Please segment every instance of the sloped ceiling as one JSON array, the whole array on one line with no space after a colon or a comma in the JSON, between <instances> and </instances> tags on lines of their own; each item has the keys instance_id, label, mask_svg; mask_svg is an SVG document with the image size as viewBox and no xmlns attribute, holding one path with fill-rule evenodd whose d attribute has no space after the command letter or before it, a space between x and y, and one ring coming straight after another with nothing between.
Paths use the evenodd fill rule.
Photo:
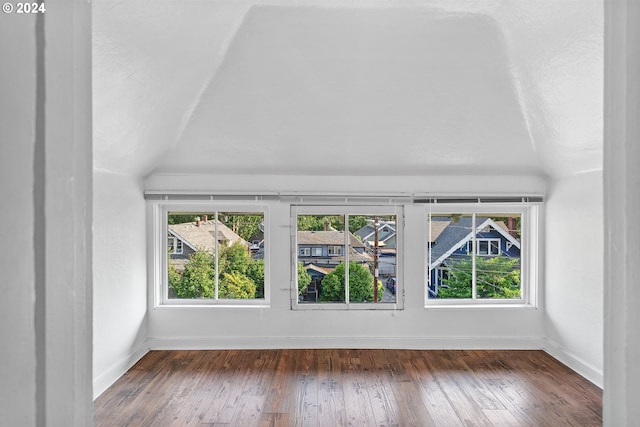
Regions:
<instances>
[{"instance_id":1,"label":"sloped ceiling","mask_svg":"<svg viewBox=\"0 0 640 427\"><path fill-rule=\"evenodd\" d=\"M94 164L97 169L143 176L156 173L372 174L393 175L447 173L526 173L538 175L564 175L602 168L602 110L603 18L601 1L537 1L531 0L419 2L346 1L336 2L282 1L98 1L94 3Z\"/></svg>"}]
</instances>

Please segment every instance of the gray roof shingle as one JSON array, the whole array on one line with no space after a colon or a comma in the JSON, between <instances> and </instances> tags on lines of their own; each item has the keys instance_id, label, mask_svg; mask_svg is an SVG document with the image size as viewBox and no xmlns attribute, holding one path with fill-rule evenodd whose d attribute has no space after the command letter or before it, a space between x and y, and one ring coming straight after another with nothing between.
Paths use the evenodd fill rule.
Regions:
<instances>
[{"instance_id":1,"label":"gray roof shingle","mask_svg":"<svg viewBox=\"0 0 640 427\"><path fill-rule=\"evenodd\" d=\"M329 231L298 231L297 237L298 239L298 245L344 245L345 240L343 231L335 231L331 230ZM353 247L363 248L366 246L351 233L349 233L349 238L350 246Z\"/></svg>"},{"instance_id":2,"label":"gray roof shingle","mask_svg":"<svg viewBox=\"0 0 640 427\"><path fill-rule=\"evenodd\" d=\"M171 233L178 237L184 242L195 249L203 249L213 253L215 246L215 241L214 237L216 220L209 220L207 221L201 221L199 226L194 222L169 225L168 227ZM218 231L217 236L219 242L227 242L229 245L238 242L248 246L249 244L237 234L224 224L218 220Z\"/></svg>"}]
</instances>

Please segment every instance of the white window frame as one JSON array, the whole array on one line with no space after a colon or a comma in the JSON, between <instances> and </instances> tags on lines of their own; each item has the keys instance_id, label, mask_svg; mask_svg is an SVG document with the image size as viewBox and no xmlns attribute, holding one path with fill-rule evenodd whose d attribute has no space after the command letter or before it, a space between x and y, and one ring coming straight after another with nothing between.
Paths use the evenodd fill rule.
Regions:
<instances>
[{"instance_id":1,"label":"white window frame","mask_svg":"<svg viewBox=\"0 0 640 427\"><path fill-rule=\"evenodd\" d=\"M263 308L270 306L270 279L269 206L259 201L234 201L229 203L218 201L204 202L200 200L165 200L151 202L152 218L152 245L153 251L151 271L151 277L153 288L153 308L176 307L249 307ZM213 298L201 299L168 299L168 284L168 238L168 226L167 221L169 212L184 212L203 213L220 212L259 213L263 215L264 225L264 265L265 269L264 290L264 299L217 299Z\"/></svg>"},{"instance_id":2,"label":"white window frame","mask_svg":"<svg viewBox=\"0 0 640 427\"><path fill-rule=\"evenodd\" d=\"M428 247L425 263L425 284L424 288L425 308L486 307L523 307L536 308L538 304L539 250L541 236L539 234L539 212L540 208L539 204L512 203L477 203L451 204L447 203L437 204L425 205L425 218L428 222L431 215L436 216L440 214L475 214L479 216L491 214L512 213L521 215L520 265L521 271L521 297L516 299L460 298L441 299L437 298L429 298L430 264L430 248ZM426 241L430 241L429 232L430 228L427 224L426 230L427 234ZM476 240L492 240L481 237ZM476 253L478 246L476 241Z\"/></svg>"},{"instance_id":3,"label":"white window frame","mask_svg":"<svg viewBox=\"0 0 640 427\"><path fill-rule=\"evenodd\" d=\"M184 251L183 244L181 240L174 236L168 236L168 239L171 239L173 243L171 244L167 243L168 247L167 251L169 248L174 247L173 248L171 252L172 255L182 255Z\"/></svg>"},{"instance_id":4,"label":"white window frame","mask_svg":"<svg viewBox=\"0 0 640 427\"><path fill-rule=\"evenodd\" d=\"M309 247L303 247L299 248L299 256L306 257L310 257L311 255L311 248Z\"/></svg>"},{"instance_id":5,"label":"white window frame","mask_svg":"<svg viewBox=\"0 0 640 427\"><path fill-rule=\"evenodd\" d=\"M328 256L342 256L343 254L343 246L335 245L329 245L328 248Z\"/></svg>"},{"instance_id":6,"label":"white window frame","mask_svg":"<svg viewBox=\"0 0 640 427\"><path fill-rule=\"evenodd\" d=\"M396 276L397 280L396 299L394 303L372 302L365 303L359 302L308 302L300 303L298 299L297 268L298 257L294 254L298 254L298 250L292 250L291 273L291 302L293 310L400 310L404 308L404 280L403 261L404 255L403 244L404 238L403 234L404 228L404 205L346 205L342 206L328 205L303 205L291 204L291 234L292 248L297 248L297 215L395 215L397 224L396 229L397 247L396 262ZM345 232L345 248L350 248L349 233ZM342 255L348 260L349 249L344 249ZM348 289L348 262L347 263L346 273ZM348 231L348 220L344 227Z\"/></svg>"},{"instance_id":7,"label":"white window frame","mask_svg":"<svg viewBox=\"0 0 640 427\"><path fill-rule=\"evenodd\" d=\"M323 255L323 248L321 247L311 247L311 256L314 257L322 257Z\"/></svg>"},{"instance_id":8,"label":"white window frame","mask_svg":"<svg viewBox=\"0 0 640 427\"><path fill-rule=\"evenodd\" d=\"M476 248L476 255L479 256L489 257L494 256L498 256L501 254L500 239L492 238L475 238ZM481 253L480 244L486 242L487 244L487 254ZM491 253L492 242L498 242L497 249L497 253Z\"/></svg>"}]
</instances>

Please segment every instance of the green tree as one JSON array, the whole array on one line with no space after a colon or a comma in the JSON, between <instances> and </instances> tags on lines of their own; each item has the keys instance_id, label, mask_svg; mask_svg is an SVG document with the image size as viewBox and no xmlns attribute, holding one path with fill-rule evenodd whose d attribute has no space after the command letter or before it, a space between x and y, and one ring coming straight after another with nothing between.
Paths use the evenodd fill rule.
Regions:
<instances>
[{"instance_id":1,"label":"green tree","mask_svg":"<svg viewBox=\"0 0 640 427\"><path fill-rule=\"evenodd\" d=\"M246 276L251 279L255 283L256 288L255 298L264 298L264 285L265 275L264 260L254 260L247 266Z\"/></svg>"},{"instance_id":2,"label":"green tree","mask_svg":"<svg viewBox=\"0 0 640 427\"><path fill-rule=\"evenodd\" d=\"M492 258L476 257L476 285L478 298L520 298L520 270L517 266L519 259L511 258L500 255ZM449 277L442 281L448 288L440 288L438 294L440 298L472 298L472 259L468 257L450 261Z\"/></svg>"},{"instance_id":3,"label":"green tree","mask_svg":"<svg viewBox=\"0 0 640 427\"><path fill-rule=\"evenodd\" d=\"M219 298L264 298L264 261L260 260L253 260L247 246L240 242L236 242L230 246L221 247L218 263L219 273Z\"/></svg>"},{"instance_id":4,"label":"green tree","mask_svg":"<svg viewBox=\"0 0 640 427\"><path fill-rule=\"evenodd\" d=\"M215 296L215 271L212 266L213 256L205 251L197 251L190 255L189 261L185 266L184 272L181 279L176 283L170 267L169 274L173 276L173 282L170 281L170 287L172 284L177 298L211 298Z\"/></svg>"},{"instance_id":5,"label":"green tree","mask_svg":"<svg viewBox=\"0 0 640 427\"><path fill-rule=\"evenodd\" d=\"M197 217L202 218L207 213L168 213L168 225L187 223L188 222L195 222ZM214 213L208 213L209 218L213 218Z\"/></svg>"},{"instance_id":6,"label":"green tree","mask_svg":"<svg viewBox=\"0 0 640 427\"><path fill-rule=\"evenodd\" d=\"M168 279L169 291L173 294L168 297L177 297L176 290L180 287L180 283L182 279L181 274L177 271L174 265L169 265L168 270Z\"/></svg>"},{"instance_id":7,"label":"green tree","mask_svg":"<svg viewBox=\"0 0 640 427\"><path fill-rule=\"evenodd\" d=\"M340 215L298 215L298 231L321 231L325 229L325 222L326 222L330 230L344 231L344 217ZM349 215L349 231L353 233L365 226L367 224L367 220L373 219L373 217L364 215Z\"/></svg>"},{"instance_id":8,"label":"green tree","mask_svg":"<svg viewBox=\"0 0 640 427\"><path fill-rule=\"evenodd\" d=\"M230 299L252 299L256 297L256 286L254 282L245 275L236 271L237 272L224 273L219 282L219 298Z\"/></svg>"},{"instance_id":9,"label":"green tree","mask_svg":"<svg viewBox=\"0 0 640 427\"><path fill-rule=\"evenodd\" d=\"M358 215L351 215L353 216L349 216L349 232L354 233L364 227L367 223L368 216Z\"/></svg>"},{"instance_id":10,"label":"green tree","mask_svg":"<svg viewBox=\"0 0 640 427\"><path fill-rule=\"evenodd\" d=\"M342 216L338 215L299 215L297 220L298 224L298 231L321 231L325 229L325 223L330 230L344 231L344 220Z\"/></svg>"},{"instance_id":11,"label":"green tree","mask_svg":"<svg viewBox=\"0 0 640 427\"><path fill-rule=\"evenodd\" d=\"M259 233L260 229L260 225L264 220L263 215L259 214L255 215L247 214L219 213L219 217L225 225L245 240L249 241L251 237Z\"/></svg>"},{"instance_id":12,"label":"green tree","mask_svg":"<svg viewBox=\"0 0 640 427\"><path fill-rule=\"evenodd\" d=\"M218 264L221 276L225 273L239 272L243 274L246 274L248 268L253 261L249 252L248 247L240 242L236 242L229 246L221 246Z\"/></svg>"},{"instance_id":13,"label":"green tree","mask_svg":"<svg viewBox=\"0 0 640 427\"><path fill-rule=\"evenodd\" d=\"M297 272L298 290L300 295L307 287L311 281L311 277L308 273L303 263L299 261L297 265Z\"/></svg>"},{"instance_id":14,"label":"green tree","mask_svg":"<svg viewBox=\"0 0 640 427\"><path fill-rule=\"evenodd\" d=\"M349 298L351 302L368 302L373 301L374 293L374 278L367 268L362 265L355 262L349 262ZM320 301L345 302L345 263L340 263L334 270L326 275L322 282L322 291L319 298ZM381 299L384 291L383 285L379 282L378 287L379 299Z\"/></svg>"}]
</instances>

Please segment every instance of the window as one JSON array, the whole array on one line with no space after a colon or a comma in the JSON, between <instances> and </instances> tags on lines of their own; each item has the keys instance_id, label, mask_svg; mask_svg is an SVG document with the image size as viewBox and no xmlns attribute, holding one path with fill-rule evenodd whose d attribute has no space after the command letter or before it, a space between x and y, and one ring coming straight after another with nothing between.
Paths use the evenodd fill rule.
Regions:
<instances>
[{"instance_id":1,"label":"window","mask_svg":"<svg viewBox=\"0 0 640 427\"><path fill-rule=\"evenodd\" d=\"M486 256L496 256L500 255L500 239L476 239L477 247L477 255ZM513 243L509 242L510 243L513 245Z\"/></svg>"},{"instance_id":2,"label":"window","mask_svg":"<svg viewBox=\"0 0 640 427\"><path fill-rule=\"evenodd\" d=\"M168 249L169 254L175 255L179 255L183 254L183 246L182 241L176 238L177 237L173 237L169 236L167 241Z\"/></svg>"},{"instance_id":3,"label":"window","mask_svg":"<svg viewBox=\"0 0 640 427\"><path fill-rule=\"evenodd\" d=\"M166 256L158 256L157 305L206 304L221 305L265 305L269 292L266 270L268 266L268 237L265 232L266 209L244 206L231 206L218 210L215 206L166 203L157 203L158 233L169 236L159 248ZM251 243L264 233L264 243L258 246Z\"/></svg>"},{"instance_id":4,"label":"window","mask_svg":"<svg viewBox=\"0 0 640 427\"><path fill-rule=\"evenodd\" d=\"M427 265L427 289L426 296L428 305L473 304L491 303L532 304L534 300L530 285L535 282L535 220L537 209L533 206L494 206L490 207L466 206L443 206L429 206L427 217L428 246Z\"/></svg>"},{"instance_id":5,"label":"window","mask_svg":"<svg viewBox=\"0 0 640 427\"><path fill-rule=\"evenodd\" d=\"M294 308L333 308L337 309L358 308L398 308L402 301L401 262L401 233L397 232L397 238L384 244L380 238L382 225L386 223L395 223L403 208L379 206L373 207L357 206L345 207L292 206L293 223L298 224L293 231L293 240L298 248L294 253L298 254L292 267L296 271ZM312 247L311 255L319 259L310 260L304 257L303 249Z\"/></svg>"},{"instance_id":6,"label":"window","mask_svg":"<svg viewBox=\"0 0 640 427\"><path fill-rule=\"evenodd\" d=\"M342 255L342 246L329 246L328 248L328 252L329 256L338 256Z\"/></svg>"},{"instance_id":7,"label":"window","mask_svg":"<svg viewBox=\"0 0 640 427\"><path fill-rule=\"evenodd\" d=\"M307 247L301 247L299 250L299 255L302 256L308 257L311 256L311 248Z\"/></svg>"}]
</instances>

